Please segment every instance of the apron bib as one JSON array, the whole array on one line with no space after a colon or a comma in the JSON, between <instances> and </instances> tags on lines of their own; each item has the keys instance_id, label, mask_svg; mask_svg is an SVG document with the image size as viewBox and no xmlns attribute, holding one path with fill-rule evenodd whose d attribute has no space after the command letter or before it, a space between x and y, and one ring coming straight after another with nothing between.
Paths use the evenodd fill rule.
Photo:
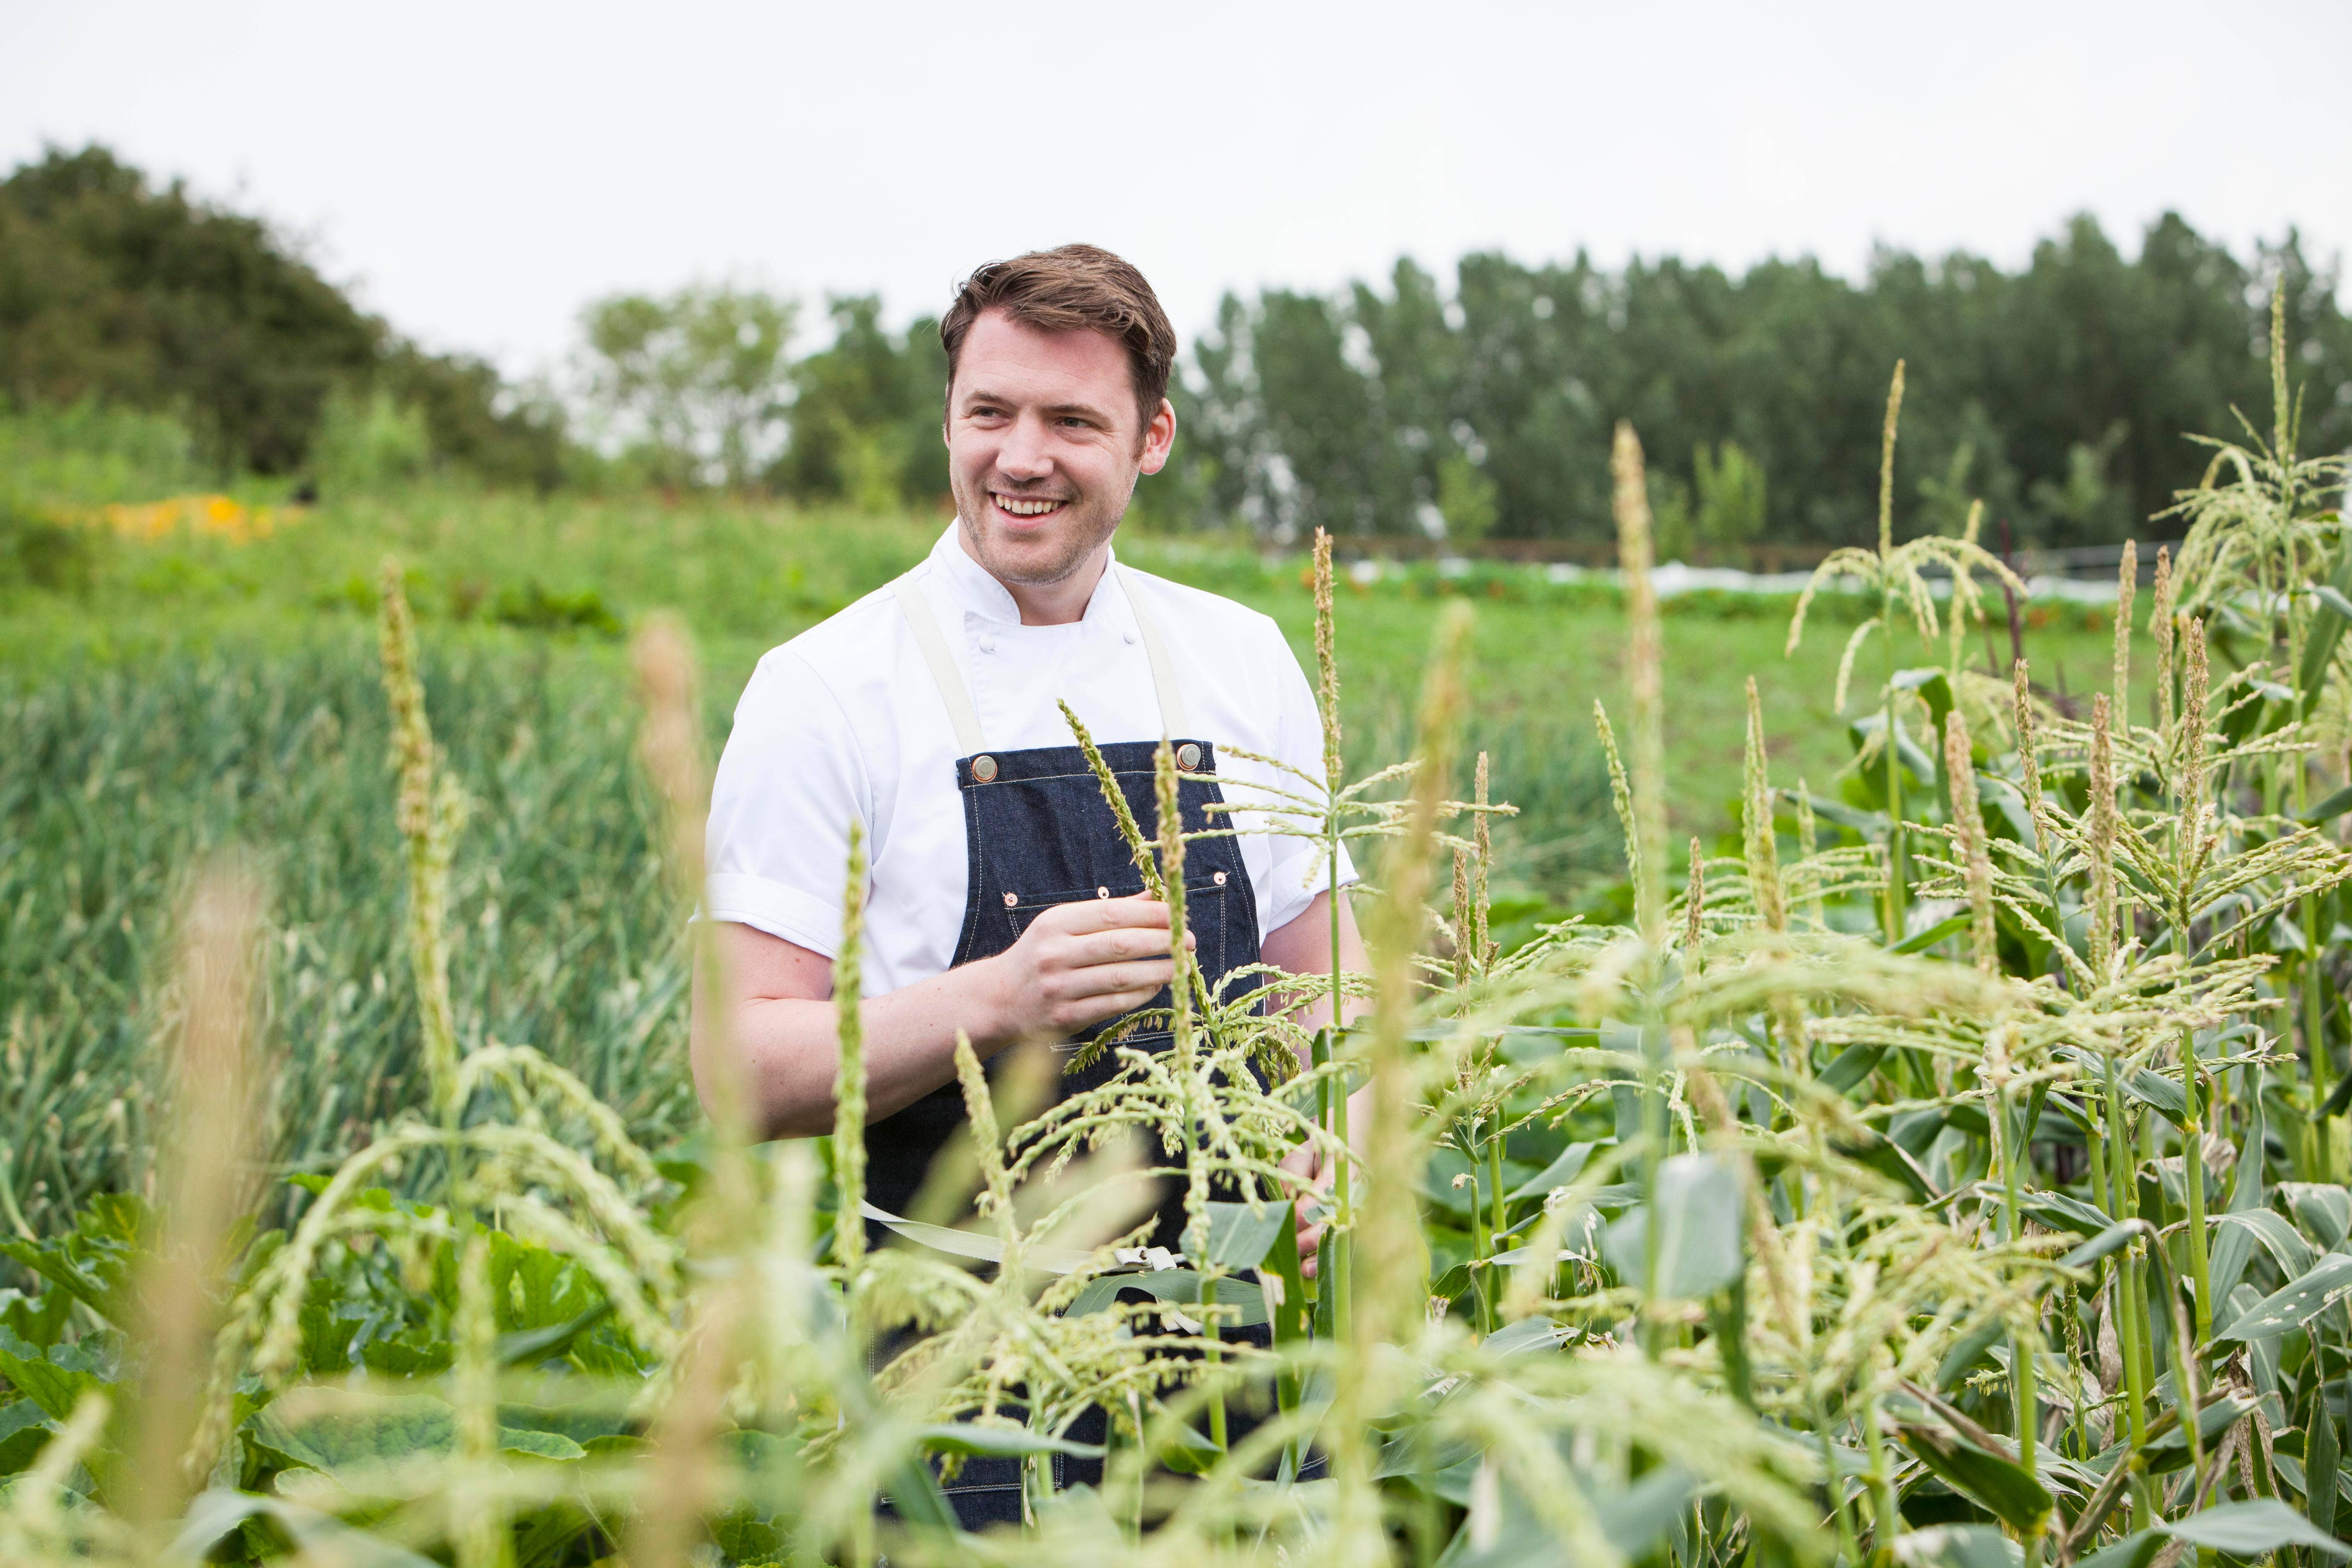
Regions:
<instances>
[{"instance_id":1,"label":"apron bib","mask_svg":"<svg viewBox=\"0 0 2352 1568\"><path fill-rule=\"evenodd\" d=\"M998 752L987 748L971 697L927 599L914 583L900 577L893 589L958 732L957 784L965 822L968 891L954 966L991 958L1011 948L1038 914L1061 903L1140 895L1144 886L1091 767L1077 745ZM1213 994L1233 971L1260 962L1260 938L1254 890L1234 837L1194 840L1185 847L1186 907L1199 962ZM967 1119L961 1087L952 1081L866 1130L869 1201L894 1215L909 1212L935 1158ZM1215 773L1212 743L1185 736L1185 713L1165 641L1139 595L1123 584L1151 668L1161 724L1185 773ZM1019 1461L973 1457L944 1491L967 1529L1021 1520ZM1151 835L1157 819L1154 765L1158 742L1126 741L1097 745L1139 826ZM1212 818L1205 807L1224 798L1214 781L1179 780L1180 816L1186 833L1229 827L1223 812ZM1151 1244L1177 1249L1184 1226L1181 1182L1160 1180ZM1099 1087L1119 1070L1117 1054L1108 1052L1085 1069L1059 1075L1055 1099ZM1055 1484L1099 1478L1100 1462L1068 1462L1055 1457ZM1064 1060L1124 1020L1112 1019L1055 1047ZM1129 1036L1121 1043L1150 1051L1170 1048L1165 1028ZM1072 1436L1099 1442L1100 1412L1091 1412ZM1142 1010L1171 1006L1165 986ZM887 1232L869 1220L869 1242L878 1247ZM1000 1057L983 1065L992 1081Z\"/></svg>"}]
</instances>

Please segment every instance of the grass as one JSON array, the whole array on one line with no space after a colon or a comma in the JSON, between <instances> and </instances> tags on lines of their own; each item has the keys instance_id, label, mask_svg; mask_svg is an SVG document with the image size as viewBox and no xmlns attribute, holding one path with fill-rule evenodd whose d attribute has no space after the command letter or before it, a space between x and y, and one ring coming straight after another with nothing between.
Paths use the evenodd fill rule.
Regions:
<instances>
[{"instance_id":1,"label":"grass","mask_svg":"<svg viewBox=\"0 0 2352 1568\"><path fill-rule=\"evenodd\" d=\"M694 1118L675 1087L685 875L663 850L693 843L701 798L692 733L719 727L730 671L693 708L686 649L656 626L635 640L647 710L639 772L611 638L625 580L470 575L564 559L543 536L580 507L512 514L522 537L407 539L435 634L420 658L397 577L383 587L382 678L331 572L388 531L304 526L291 548L90 556L74 598L22 599L54 635L11 679L5 728L11 1149L67 1184L162 1152L156 1209L112 1197L0 1249L41 1283L1 1297L0 1555L31 1563L147 1563L170 1536L222 1562L401 1547L474 1568L793 1562L1482 1563L1559 1559L1675 1568L2021 1568L2339 1557L2346 1151L2332 1066L2352 881L2336 730L2352 641L2340 462L2294 456L2281 342L2278 433L2184 508L2194 524L2134 663L2159 672L2148 726L1975 680L1859 681L1920 747L1886 755L1893 817L1853 790L1813 835L1790 768L1838 760L1829 651L1775 667L1779 627L1699 604L1657 624L1638 445L1622 427L1613 465L1629 605L1622 666L1602 652L1608 600L1523 579L1414 579L1340 596L1353 746L1386 762L1418 633L1435 633L1412 720L1410 796L1300 801L1292 826L1333 847L1349 819L1379 824L1370 974L1286 976L1307 995L1369 992L1371 1015L1338 1037L1198 986L1180 954L1167 1050L1122 1053L1114 1081L1024 1119L1021 1058L990 1073L961 1045L976 1216L955 1244L860 1246L856 1013L841 1019L842 1103L827 1176L807 1142L749 1150L722 1124L690 1159L646 1159ZM1529 856L1620 812L1633 845L1635 914L1486 945L1486 882L1444 846L1465 737L1538 787L1513 852ZM270 1136L359 1143L285 1232L228 1258L236 1138L192 1137L191 1073L221 1062L215 1107L242 1094L241 954L265 942ZM1107 1199L1138 1125L1187 1179L1183 1267L1122 1274ZM978 1544L958 1534L923 1459L944 1452L1015 1461L1030 1536ZM856 591L839 557L888 535L713 508L693 530L790 535L811 597ZM257 841L276 911L205 872L176 965L157 963L175 868ZM1738 834L1680 878L1666 829L1717 829L1723 698L1748 698ZM679 522L581 545L742 605ZM1311 1293L1282 1207L1303 1141L1338 1170ZM1170 548L1181 568L1301 622L1289 565ZM1768 755L1776 721L1734 658L1753 656L1827 734ZM1608 806L1592 791L1580 700L1622 688ZM177 1131L156 1137L134 1084L144 1053L175 1041ZM1177 873L1174 761L1162 755L1159 844L1121 819L1138 863ZM1054 1491L1051 1457L1102 1458L1101 1487ZM1226 1312L1263 1317L1270 1350L1206 1332ZM2034 642L2045 677L2109 645ZM1611 873L1562 848L1531 885ZM721 624L708 646L745 657L774 635ZM1905 904L1961 911L1905 941ZM1263 1088L1246 1059L1316 1063Z\"/></svg>"},{"instance_id":2,"label":"grass","mask_svg":"<svg viewBox=\"0 0 2352 1568\"><path fill-rule=\"evenodd\" d=\"M647 808L631 777L627 660L614 629L656 607L677 607L700 639L706 724L714 750L757 657L921 556L936 535L930 520L817 512L702 498L528 498L430 488L323 506L264 539L119 540L91 530L88 577L71 592L18 590L0 621L0 1022L5 1032L7 1189L33 1229L51 1226L92 1194L145 1181L146 1053L180 881L207 852L238 845L259 856L283 938L271 965L268 1046L283 1062L268 1143L289 1170L328 1166L417 1092L404 987L373 622L373 571L387 552L402 560L425 623L427 679L452 767L478 803L459 857L457 1006L468 1038L531 1042L583 1075L650 1146L663 1147L695 1124L682 1069L681 956L649 862ZM1468 658L1467 744L1494 753L1496 796L1522 809L1501 831L1502 892L1523 921L1547 900L1581 900L1622 874L1590 715L1596 696L1622 711L1622 616L1604 595L1551 594L1525 572L1480 586ZM1785 661L1778 614L1685 614L1666 620L1672 842L1727 832L1740 784L1743 709L1725 669L1758 671L1777 774L1828 793L1851 753L1829 704L1841 626L1826 626ZM1360 772L1406 751L1422 655L1444 596L1429 574L1340 592L1348 752ZM1225 592L1272 616L1311 666L1313 599L1294 562L1268 563L1242 550L1142 539L1128 547L1141 564ZM2092 667L2106 658L2105 634L2050 626L2027 634L2037 669Z\"/></svg>"}]
</instances>

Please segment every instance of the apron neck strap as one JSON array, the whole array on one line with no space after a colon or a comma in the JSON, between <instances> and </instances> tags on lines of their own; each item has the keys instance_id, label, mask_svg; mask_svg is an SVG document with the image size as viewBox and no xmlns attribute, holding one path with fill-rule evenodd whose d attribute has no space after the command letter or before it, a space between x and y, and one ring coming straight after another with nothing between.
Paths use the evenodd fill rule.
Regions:
<instances>
[{"instance_id":1,"label":"apron neck strap","mask_svg":"<svg viewBox=\"0 0 2352 1568\"><path fill-rule=\"evenodd\" d=\"M1130 574L1122 578L1122 585L1149 659L1166 739L1176 739L1187 735L1189 726L1170 653L1158 624L1147 609Z\"/></svg>"},{"instance_id":2,"label":"apron neck strap","mask_svg":"<svg viewBox=\"0 0 2352 1568\"><path fill-rule=\"evenodd\" d=\"M972 755L983 750L984 742L975 706L926 595L909 576L900 576L890 586L940 694L956 733L960 755ZM1129 579L1121 583L1149 661L1165 736L1171 739L1184 735L1189 725L1165 637Z\"/></svg>"}]
</instances>

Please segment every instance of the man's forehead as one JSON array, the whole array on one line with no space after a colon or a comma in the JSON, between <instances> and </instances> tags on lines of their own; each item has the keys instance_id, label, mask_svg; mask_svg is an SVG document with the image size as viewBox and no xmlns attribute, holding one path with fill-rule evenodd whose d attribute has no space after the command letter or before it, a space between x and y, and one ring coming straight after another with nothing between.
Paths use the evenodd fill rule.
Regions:
<instances>
[{"instance_id":1,"label":"man's forehead","mask_svg":"<svg viewBox=\"0 0 2352 1568\"><path fill-rule=\"evenodd\" d=\"M976 320L958 355L956 385L959 397L983 392L997 397L1116 408L1122 400L1131 401L1126 350L1116 339L1094 330L1046 331L992 310Z\"/></svg>"}]
</instances>

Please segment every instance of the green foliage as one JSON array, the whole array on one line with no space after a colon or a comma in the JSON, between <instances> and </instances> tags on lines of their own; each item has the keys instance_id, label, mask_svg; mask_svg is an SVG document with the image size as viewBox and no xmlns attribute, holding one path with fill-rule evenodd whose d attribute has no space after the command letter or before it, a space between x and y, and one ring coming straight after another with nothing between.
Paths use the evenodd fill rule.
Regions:
<instances>
[{"instance_id":1,"label":"green foliage","mask_svg":"<svg viewBox=\"0 0 2352 1568\"><path fill-rule=\"evenodd\" d=\"M1895 658L1902 617L1943 636L1920 567L1986 568L1961 539L1895 536L1889 484L1881 547L1830 563L1875 589L1886 658L1843 802L1789 781L1750 686L1734 837L1664 893L1664 710L1702 711L1650 597L1639 447L1618 446L1633 768L1601 725L1643 922L1559 920L1536 898L1491 899L1509 841L1499 746L1456 800L1464 715L1478 706L1465 605L1447 605L1410 731L1380 686L1328 762L1254 805L1323 857L1346 837L1380 881L1372 970L1269 976L1288 996L1367 999L1349 1030L1207 991L1181 962L1166 1051L1116 1050L1111 1081L1024 1118L961 1047L967 1181L877 1250L830 1247L856 1183L826 1194L807 1144L749 1151L707 1135L692 1164L643 1153L665 1124L576 1053L541 1055L575 968L619 969L561 908L521 934L529 879L668 965L667 1058L643 1079L677 1085L681 910L661 892L657 821L590 644L446 629L423 667L397 570L377 579L393 725L373 720L347 638L341 691L313 702L285 674L221 663L142 706L88 671L28 689L7 717L44 770L5 773L8 829L66 871L0 885L11 993L7 1147L64 1179L96 1149L135 1173L149 1139L142 1098L58 1055L58 1018L122 1016L118 1054L168 1037L173 990L96 948L141 930L118 890L207 837L258 837L299 890L270 921L263 1019L339 1050L359 1030L307 998L362 988L299 975L325 941L401 930L410 981L364 988L401 1026L375 1048L402 1088L216 1279L226 1313L186 1479L208 1487L165 1525L184 1554L571 1568L605 1560L873 1561L1482 1563L2148 1567L2160 1551L2337 1555L2341 1384L2352 1364L2336 1016L2352 914L2352 850L2324 830L2352 724L2342 462L2298 457L2283 364L2272 439L2221 446L2147 625L2122 591L2109 680L2088 716L1939 646L1934 666ZM131 1442L151 1406L156 1268L174 1224L126 1196L9 1216L21 1286L0 1300L0 1546L27 1563L151 1561ZM1301 642L1393 662L1419 599L1349 591L1319 552ZM1104 1203L1142 1159L1186 1185L1188 1257L1163 1268ZM956 1533L938 1478L994 1460L1022 1478L1026 1534L979 1542ZM407 886L361 912L298 902L310 836L340 834L340 856ZM1181 889L1181 834L1122 826L1145 879ZM513 721L512 668L535 655L551 761ZM197 798L196 834L124 841L152 799ZM1297 1202L1326 1209L1313 1294L1289 1247ZM693 731L677 668L649 737ZM1101 1485L1052 1491L1052 1466L1100 1460ZM1287 1157L1311 1146L1335 1178L1309 1190ZM1367 730L1412 760L1373 769ZM561 864L620 841L620 868ZM336 678L333 638L299 661ZM660 805L691 830L689 784ZM1224 1331L1266 1321L1270 1349Z\"/></svg>"},{"instance_id":2,"label":"green foliage","mask_svg":"<svg viewBox=\"0 0 2352 1568\"><path fill-rule=\"evenodd\" d=\"M1384 291L1363 282L1328 297L1276 289L1225 300L1179 381L1180 462L1208 521L1243 520L1283 542L1319 525L1347 535L1413 533L1449 460L1468 454L1495 485L1496 536L1608 538L1609 480L1593 461L1615 420L1631 419L1654 452L1698 456L1652 479L1695 489L1715 539L1861 545L1872 538L1874 415L1889 364L1906 357L1916 389L1899 466L1901 491L1946 497L1933 528L1957 533L1969 499L1984 499L1991 539L2006 521L2018 545L2113 542L2196 482L2204 459L2182 432L2235 428L2232 412L2268 405L2263 323L2271 280L2280 279L2308 395L2306 450L2352 447L2352 326L2337 300L2338 278L2307 260L2294 235L2243 258L2168 214L2127 258L2090 216L2077 217L2014 273L1962 252L1931 258L1883 249L1859 281L1834 278L1811 260L1759 262L1740 275L1663 257L1609 270L1589 259L1530 266L1494 253L1464 257L1449 290L1408 260L1398 263Z\"/></svg>"},{"instance_id":3,"label":"green foliage","mask_svg":"<svg viewBox=\"0 0 2352 1568\"><path fill-rule=\"evenodd\" d=\"M184 421L211 474L303 472L332 396L383 393L422 415L436 456L501 482L550 484L561 470L562 423L541 405L511 406L496 373L479 359L431 355L394 336L320 274L296 244L262 221L194 198L177 182L163 189L94 143L74 153L54 148L0 180L0 395L23 405L101 403ZM155 500L169 489L153 490L121 500Z\"/></svg>"},{"instance_id":4,"label":"green foliage","mask_svg":"<svg viewBox=\"0 0 2352 1568\"><path fill-rule=\"evenodd\" d=\"M831 300L827 310L835 332L831 344L793 364L790 445L770 471L771 481L786 493L806 498L841 500L868 513L933 502L949 491L940 411L948 368L936 319L919 318L897 336L880 328L881 300L865 296Z\"/></svg>"},{"instance_id":5,"label":"green foliage","mask_svg":"<svg viewBox=\"0 0 2352 1568\"><path fill-rule=\"evenodd\" d=\"M431 437L422 410L397 403L390 393L380 387L363 394L339 389L330 395L309 455L309 468L325 491L336 494L375 492L415 479L426 471L432 454Z\"/></svg>"},{"instance_id":6,"label":"green foliage","mask_svg":"<svg viewBox=\"0 0 2352 1568\"><path fill-rule=\"evenodd\" d=\"M621 294L594 301L582 312L581 324L592 363L590 392L614 439L635 453L651 478L670 484L718 483L740 489L763 471L781 445L789 369L786 354L796 309L791 302L759 290L717 285L689 287L665 297Z\"/></svg>"}]
</instances>

